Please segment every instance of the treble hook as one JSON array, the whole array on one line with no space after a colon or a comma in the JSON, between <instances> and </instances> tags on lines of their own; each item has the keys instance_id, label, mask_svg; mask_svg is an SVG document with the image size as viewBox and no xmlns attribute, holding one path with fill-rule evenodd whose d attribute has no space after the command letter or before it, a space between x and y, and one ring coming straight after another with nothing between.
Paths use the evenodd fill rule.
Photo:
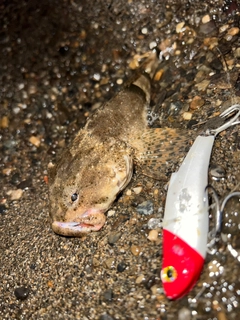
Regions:
<instances>
[{"instance_id":1,"label":"treble hook","mask_svg":"<svg viewBox=\"0 0 240 320\"><path fill-rule=\"evenodd\" d=\"M230 115L231 113L236 112L236 114L230 118L230 120L226 122L221 126L216 129L208 129L206 133L210 135L214 135L216 137L221 131L225 130L231 126L235 125L240 123L239 119L237 122L237 120L240 115L240 105L238 104L234 104L236 105L233 105L221 113L219 117L224 118Z\"/></svg>"},{"instance_id":2,"label":"treble hook","mask_svg":"<svg viewBox=\"0 0 240 320\"><path fill-rule=\"evenodd\" d=\"M215 221L215 229L212 230L209 234L209 236L213 239L208 243L207 248L208 246L208 252L211 254L213 254L217 251L213 249L211 249L218 239L218 235L219 235L221 231L222 219L223 215L223 211L225 207L227 202L233 197L235 197L235 196L240 198L240 193L239 191L233 192L227 195L222 202L221 206L220 207L220 203L216 190L210 185L206 187L206 189L210 189L213 191L212 195L214 199L216 208Z\"/></svg>"}]
</instances>

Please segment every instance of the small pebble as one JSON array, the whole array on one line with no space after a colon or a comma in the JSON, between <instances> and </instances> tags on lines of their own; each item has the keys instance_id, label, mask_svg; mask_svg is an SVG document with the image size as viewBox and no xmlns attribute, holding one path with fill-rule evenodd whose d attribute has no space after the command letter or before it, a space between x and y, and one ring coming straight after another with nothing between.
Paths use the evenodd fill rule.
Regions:
<instances>
[{"instance_id":1,"label":"small pebble","mask_svg":"<svg viewBox=\"0 0 240 320\"><path fill-rule=\"evenodd\" d=\"M141 33L145 35L148 34L148 30L145 26L144 28L142 28L141 32L143 32Z\"/></svg>"},{"instance_id":2,"label":"small pebble","mask_svg":"<svg viewBox=\"0 0 240 320\"><path fill-rule=\"evenodd\" d=\"M35 146L38 147L40 146L41 141L38 137L34 136L32 136L29 138L29 142Z\"/></svg>"},{"instance_id":3,"label":"small pebble","mask_svg":"<svg viewBox=\"0 0 240 320\"><path fill-rule=\"evenodd\" d=\"M32 85L29 86L28 91L29 94L34 94L38 91L37 90L36 86L32 84Z\"/></svg>"},{"instance_id":4,"label":"small pebble","mask_svg":"<svg viewBox=\"0 0 240 320\"><path fill-rule=\"evenodd\" d=\"M216 31L216 25L214 21L213 20L209 20L211 21L201 24L199 29L200 33L202 33L206 35L215 35Z\"/></svg>"},{"instance_id":5,"label":"small pebble","mask_svg":"<svg viewBox=\"0 0 240 320\"><path fill-rule=\"evenodd\" d=\"M31 179L27 179L22 181L17 185L18 190L19 189L24 189L22 190L30 188L32 185L32 181Z\"/></svg>"},{"instance_id":6,"label":"small pebble","mask_svg":"<svg viewBox=\"0 0 240 320\"><path fill-rule=\"evenodd\" d=\"M13 168L4 168L2 171L3 174L7 176L9 176L13 170Z\"/></svg>"},{"instance_id":7,"label":"small pebble","mask_svg":"<svg viewBox=\"0 0 240 320\"><path fill-rule=\"evenodd\" d=\"M144 275L142 273L141 275L137 277L135 283L138 284L142 283L145 279Z\"/></svg>"},{"instance_id":8,"label":"small pebble","mask_svg":"<svg viewBox=\"0 0 240 320\"><path fill-rule=\"evenodd\" d=\"M156 279L155 275L150 276L147 280L146 278L146 281L144 281L144 286L147 287L145 288L149 290L154 284L155 286L156 280Z\"/></svg>"},{"instance_id":9,"label":"small pebble","mask_svg":"<svg viewBox=\"0 0 240 320\"><path fill-rule=\"evenodd\" d=\"M11 200L18 200L22 197L23 191L22 189L19 189L15 190L11 190L11 194L10 192L11 196Z\"/></svg>"},{"instance_id":10,"label":"small pebble","mask_svg":"<svg viewBox=\"0 0 240 320\"><path fill-rule=\"evenodd\" d=\"M179 33L181 32L185 24L185 22L181 22L177 24L176 27L176 32Z\"/></svg>"},{"instance_id":11,"label":"small pebble","mask_svg":"<svg viewBox=\"0 0 240 320\"><path fill-rule=\"evenodd\" d=\"M194 110L198 109L204 105L205 101L199 96L195 96L190 103L190 109L193 110Z\"/></svg>"},{"instance_id":12,"label":"small pebble","mask_svg":"<svg viewBox=\"0 0 240 320\"><path fill-rule=\"evenodd\" d=\"M30 291L29 288L23 287L19 287L15 289L14 292L15 295L17 299L24 300L28 297Z\"/></svg>"},{"instance_id":13,"label":"small pebble","mask_svg":"<svg viewBox=\"0 0 240 320\"><path fill-rule=\"evenodd\" d=\"M5 213L7 209L5 205L1 204L0 205L0 214L4 214Z\"/></svg>"},{"instance_id":14,"label":"small pebble","mask_svg":"<svg viewBox=\"0 0 240 320\"><path fill-rule=\"evenodd\" d=\"M115 265L115 261L114 258L109 258L105 260L104 263L104 267L108 269L113 269Z\"/></svg>"},{"instance_id":15,"label":"small pebble","mask_svg":"<svg viewBox=\"0 0 240 320\"><path fill-rule=\"evenodd\" d=\"M206 15L202 17L202 22L203 24L208 23L211 19L209 15Z\"/></svg>"},{"instance_id":16,"label":"small pebble","mask_svg":"<svg viewBox=\"0 0 240 320\"><path fill-rule=\"evenodd\" d=\"M237 35L239 32L239 28L238 27L234 27L230 29L229 29L227 33L232 36Z\"/></svg>"},{"instance_id":17,"label":"small pebble","mask_svg":"<svg viewBox=\"0 0 240 320\"><path fill-rule=\"evenodd\" d=\"M161 69L159 70L158 70L154 76L154 81L160 81L161 78L164 72L164 71L165 70Z\"/></svg>"},{"instance_id":18,"label":"small pebble","mask_svg":"<svg viewBox=\"0 0 240 320\"><path fill-rule=\"evenodd\" d=\"M136 194L140 194L142 190L142 187L136 187L134 188L133 189L134 193Z\"/></svg>"},{"instance_id":19,"label":"small pebble","mask_svg":"<svg viewBox=\"0 0 240 320\"><path fill-rule=\"evenodd\" d=\"M237 58L240 58L240 47L238 47L234 52L234 56Z\"/></svg>"},{"instance_id":20,"label":"small pebble","mask_svg":"<svg viewBox=\"0 0 240 320\"><path fill-rule=\"evenodd\" d=\"M51 280L50 279L47 283L47 284L49 288L53 288L54 286L54 282Z\"/></svg>"},{"instance_id":21,"label":"small pebble","mask_svg":"<svg viewBox=\"0 0 240 320\"><path fill-rule=\"evenodd\" d=\"M111 302L113 298L113 290L111 289L106 290L103 294L103 299L108 302Z\"/></svg>"},{"instance_id":22,"label":"small pebble","mask_svg":"<svg viewBox=\"0 0 240 320\"><path fill-rule=\"evenodd\" d=\"M0 120L0 127L4 129L7 128L8 128L9 124L9 120L7 116L3 116Z\"/></svg>"},{"instance_id":23,"label":"small pebble","mask_svg":"<svg viewBox=\"0 0 240 320\"><path fill-rule=\"evenodd\" d=\"M148 224L148 228L151 229L155 229L160 228L162 227L162 223L161 219L157 218L151 218L150 220L149 218Z\"/></svg>"},{"instance_id":24,"label":"small pebble","mask_svg":"<svg viewBox=\"0 0 240 320\"><path fill-rule=\"evenodd\" d=\"M120 233L111 233L108 238L108 243L111 245L115 244L119 239L121 237L122 233L118 232Z\"/></svg>"},{"instance_id":25,"label":"small pebble","mask_svg":"<svg viewBox=\"0 0 240 320\"><path fill-rule=\"evenodd\" d=\"M117 79L116 83L119 85L123 84L123 79L119 78L121 79Z\"/></svg>"},{"instance_id":26,"label":"small pebble","mask_svg":"<svg viewBox=\"0 0 240 320\"><path fill-rule=\"evenodd\" d=\"M155 242L153 241L157 241L158 237L158 231L156 230L151 230L149 233L148 238L149 240Z\"/></svg>"},{"instance_id":27,"label":"small pebble","mask_svg":"<svg viewBox=\"0 0 240 320\"><path fill-rule=\"evenodd\" d=\"M12 139L10 140L5 140L3 143L4 147L8 149L12 149L13 148L17 145L17 141Z\"/></svg>"},{"instance_id":28,"label":"small pebble","mask_svg":"<svg viewBox=\"0 0 240 320\"><path fill-rule=\"evenodd\" d=\"M108 217L114 216L116 212L115 210L109 210L107 214Z\"/></svg>"},{"instance_id":29,"label":"small pebble","mask_svg":"<svg viewBox=\"0 0 240 320\"><path fill-rule=\"evenodd\" d=\"M131 190L129 188L126 192L127 197L128 196L131 196Z\"/></svg>"},{"instance_id":30,"label":"small pebble","mask_svg":"<svg viewBox=\"0 0 240 320\"><path fill-rule=\"evenodd\" d=\"M219 33L222 33L226 31L229 27L229 25L227 24L222 26L219 28Z\"/></svg>"},{"instance_id":31,"label":"small pebble","mask_svg":"<svg viewBox=\"0 0 240 320\"><path fill-rule=\"evenodd\" d=\"M105 313L106 314L101 315L99 318L99 320L114 320L111 316Z\"/></svg>"},{"instance_id":32,"label":"small pebble","mask_svg":"<svg viewBox=\"0 0 240 320\"><path fill-rule=\"evenodd\" d=\"M138 205L136 209L139 214L145 215L149 215L153 214L154 209L153 206L153 202L149 200L145 201Z\"/></svg>"},{"instance_id":33,"label":"small pebble","mask_svg":"<svg viewBox=\"0 0 240 320\"><path fill-rule=\"evenodd\" d=\"M98 81L99 81L101 77L99 73L95 73L93 76L93 80Z\"/></svg>"},{"instance_id":34,"label":"small pebble","mask_svg":"<svg viewBox=\"0 0 240 320\"><path fill-rule=\"evenodd\" d=\"M15 172L12 176L11 179L11 183L15 185L18 185L20 182L21 177L20 176L19 172ZM24 189L20 187L18 187L21 189Z\"/></svg>"},{"instance_id":35,"label":"small pebble","mask_svg":"<svg viewBox=\"0 0 240 320\"><path fill-rule=\"evenodd\" d=\"M100 263L98 259L94 257L92 261L92 265L95 267L97 267L101 264Z\"/></svg>"},{"instance_id":36,"label":"small pebble","mask_svg":"<svg viewBox=\"0 0 240 320\"><path fill-rule=\"evenodd\" d=\"M150 50L154 49L157 45L158 44L154 41L152 41L149 45Z\"/></svg>"},{"instance_id":37,"label":"small pebble","mask_svg":"<svg viewBox=\"0 0 240 320\"><path fill-rule=\"evenodd\" d=\"M191 120L192 116L192 113L190 112L184 112L183 115L183 119L186 120Z\"/></svg>"},{"instance_id":38,"label":"small pebble","mask_svg":"<svg viewBox=\"0 0 240 320\"><path fill-rule=\"evenodd\" d=\"M191 312L188 308L184 307L180 309L178 313L178 320L191 320Z\"/></svg>"},{"instance_id":39,"label":"small pebble","mask_svg":"<svg viewBox=\"0 0 240 320\"><path fill-rule=\"evenodd\" d=\"M117 266L117 271L119 272L123 272L126 268L127 267L126 263L122 261L123 262L120 262Z\"/></svg>"},{"instance_id":40,"label":"small pebble","mask_svg":"<svg viewBox=\"0 0 240 320\"><path fill-rule=\"evenodd\" d=\"M210 80L203 80L202 82L198 83L195 85L199 91L205 91L207 88L210 82Z\"/></svg>"},{"instance_id":41,"label":"small pebble","mask_svg":"<svg viewBox=\"0 0 240 320\"><path fill-rule=\"evenodd\" d=\"M138 256L142 251L141 252L141 247L136 245L132 245L130 249L132 254L135 256Z\"/></svg>"}]
</instances>

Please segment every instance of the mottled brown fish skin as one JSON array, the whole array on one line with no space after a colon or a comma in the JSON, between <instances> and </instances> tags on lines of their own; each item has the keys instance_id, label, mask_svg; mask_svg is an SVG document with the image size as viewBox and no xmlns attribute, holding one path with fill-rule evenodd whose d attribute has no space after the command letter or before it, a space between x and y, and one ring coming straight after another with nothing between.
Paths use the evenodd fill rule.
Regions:
<instances>
[{"instance_id":1,"label":"mottled brown fish skin","mask_svg":"<svg viewBox=\"0 0 240 320\"><path fill-rule=\"evenodd\" d=\"M49 163L49 183L50 215L52 223L52 228L56 233L67 236L80 236L84 233L100 230L106 221L105 213L111 206L119 192L124 189L131 179L133 170L133 162L138 163L143 167L142 173L158 179L162 178L163 167L171 162L173 158L176 162L184 151L189 139L185 133L170 128L156 129L148 129L147 115L150 98L150 75L145 73L135 78L134 82L126 87L109 101L97 110L95 114L90 117L83 129L81 129L71 144L65 151L56 165ZM155 65L156 55L153 60L149 60L149 65Z\"/></svg>"},{"instance_id":2,"label":"mottled brown fish skin","mask_svg":"<svg viewBox=\"0 0 240 320\"><path fill-rule=\"evenodd\" d=\"M63 154L59 161L56 165L49 164L49 184L50 214L53 230L58 234L70 236L80 236L86 232L99 230L104 224L106 219L104 214L109 208L116 198L117 194L128 184L132 176L133 166L134 148L135 144L141 143L139 138L146 127L147 129L147 108L149 103L150 79L148 75L141 75L135 82L127 87L100 108L87 122L84 128L80 130L72 143Z\"/></svg>"}]
</instances>

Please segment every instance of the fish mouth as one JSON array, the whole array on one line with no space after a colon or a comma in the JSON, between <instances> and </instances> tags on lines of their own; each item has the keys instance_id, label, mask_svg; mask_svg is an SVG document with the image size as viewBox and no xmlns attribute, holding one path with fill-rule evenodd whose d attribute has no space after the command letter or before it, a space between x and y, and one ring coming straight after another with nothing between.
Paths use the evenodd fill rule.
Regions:
<instances>
[{"instance_id":1,"label":"fish mouth","mask_svg":"<svg viewBox=\"0 0 240 320\"><path fill-rule=\"evenodd\" d=\"M68 236L79 237L83 235L92 231L96 231L100 230L105 223L106 219L104 213L98 210L90 209L82 214L80 217L73 219L76 221L68 221L64 222L60 221L53 221L52 224L52 228L55 233L65 236Z\"/></svg>"}]
</instances>

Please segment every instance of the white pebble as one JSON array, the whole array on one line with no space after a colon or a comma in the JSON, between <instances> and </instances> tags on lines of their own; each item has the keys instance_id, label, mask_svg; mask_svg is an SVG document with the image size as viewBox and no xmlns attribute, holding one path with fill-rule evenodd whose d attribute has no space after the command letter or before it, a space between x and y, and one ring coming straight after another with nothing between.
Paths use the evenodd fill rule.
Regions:
<instances>
[{"instance_id":1,"label":"white pebble","mask_svg":"<svg viewBox=\"0 0 240 320\"><path fill-rule=\"evenodd\" d=\"M95 81L99 81L101 77L99 73L95 73L93 76L93 78Z\"/></svg>"},{"instance_id":2,"label":"white pebble","mask_svg":"<svg viewBox=\"0 0 240 320\"><path fill-rule=\"evenodd\" d=\"M115 215L115 210L109 210L107 214L109 218L110 217Z\"/></svg>"},{"instance_id":3,"label":"white pebble","mask_svg":"<svg viewBox=\"0 0 240 320\"><path fill-rule=\"evenodd\" d=\"M141 31L142 33L142 34L146 35L148 32L148 30L145 26L144 29L143 27Z\"/></svg>"},{"instance_id":4,"label":"white pebble","mask_svg":"<svg viewBox=\"0 0 240 320\"><path fill-rule=\"evenodd\" d=\"M131 196L131 190L129 188L126 192L127 197L128 196Z\"/></svg>"},{"instance_id":5,"label":"white pebble","mask_svg":"<svg viewBox=\"0 0 240 320\"><path fill-rule=\"evenodd\" d=\"M177 24L176 27L176 32L179 33L181 32L185 24L185 22L181 22Z\"/></svg>"},{"instance_id":6,"label":"white pebble","mask_svg":"<svg viewBox=\"0 0 240 320\"><path fill-rule=\"evenodd\" d=\"M142 187L136 187L134 188L133 189L134 193L136 194L140 194L142 190Z\"/></svg>"},{"instance_id":7,"label":"white pebble","mask_svg":"<svg viewBox=\"0 0 240 320\"><path fill-rule=\"evenodd\" d=\"M22 189L18 189L16 190L12 190L11 193L11 200L18 200L22 197L23 191Z\"/></svg>"},{"instance_id":8,"label":"white pebble","mask_svg":"<svg viewBox=\"0 0 240 320\"><path fill-rule=\"evenodd\" d=\"M157 45L158 44L154 41L152 41L149 45L150 50L154 49Z\"/></svg>"}]
</instances>

